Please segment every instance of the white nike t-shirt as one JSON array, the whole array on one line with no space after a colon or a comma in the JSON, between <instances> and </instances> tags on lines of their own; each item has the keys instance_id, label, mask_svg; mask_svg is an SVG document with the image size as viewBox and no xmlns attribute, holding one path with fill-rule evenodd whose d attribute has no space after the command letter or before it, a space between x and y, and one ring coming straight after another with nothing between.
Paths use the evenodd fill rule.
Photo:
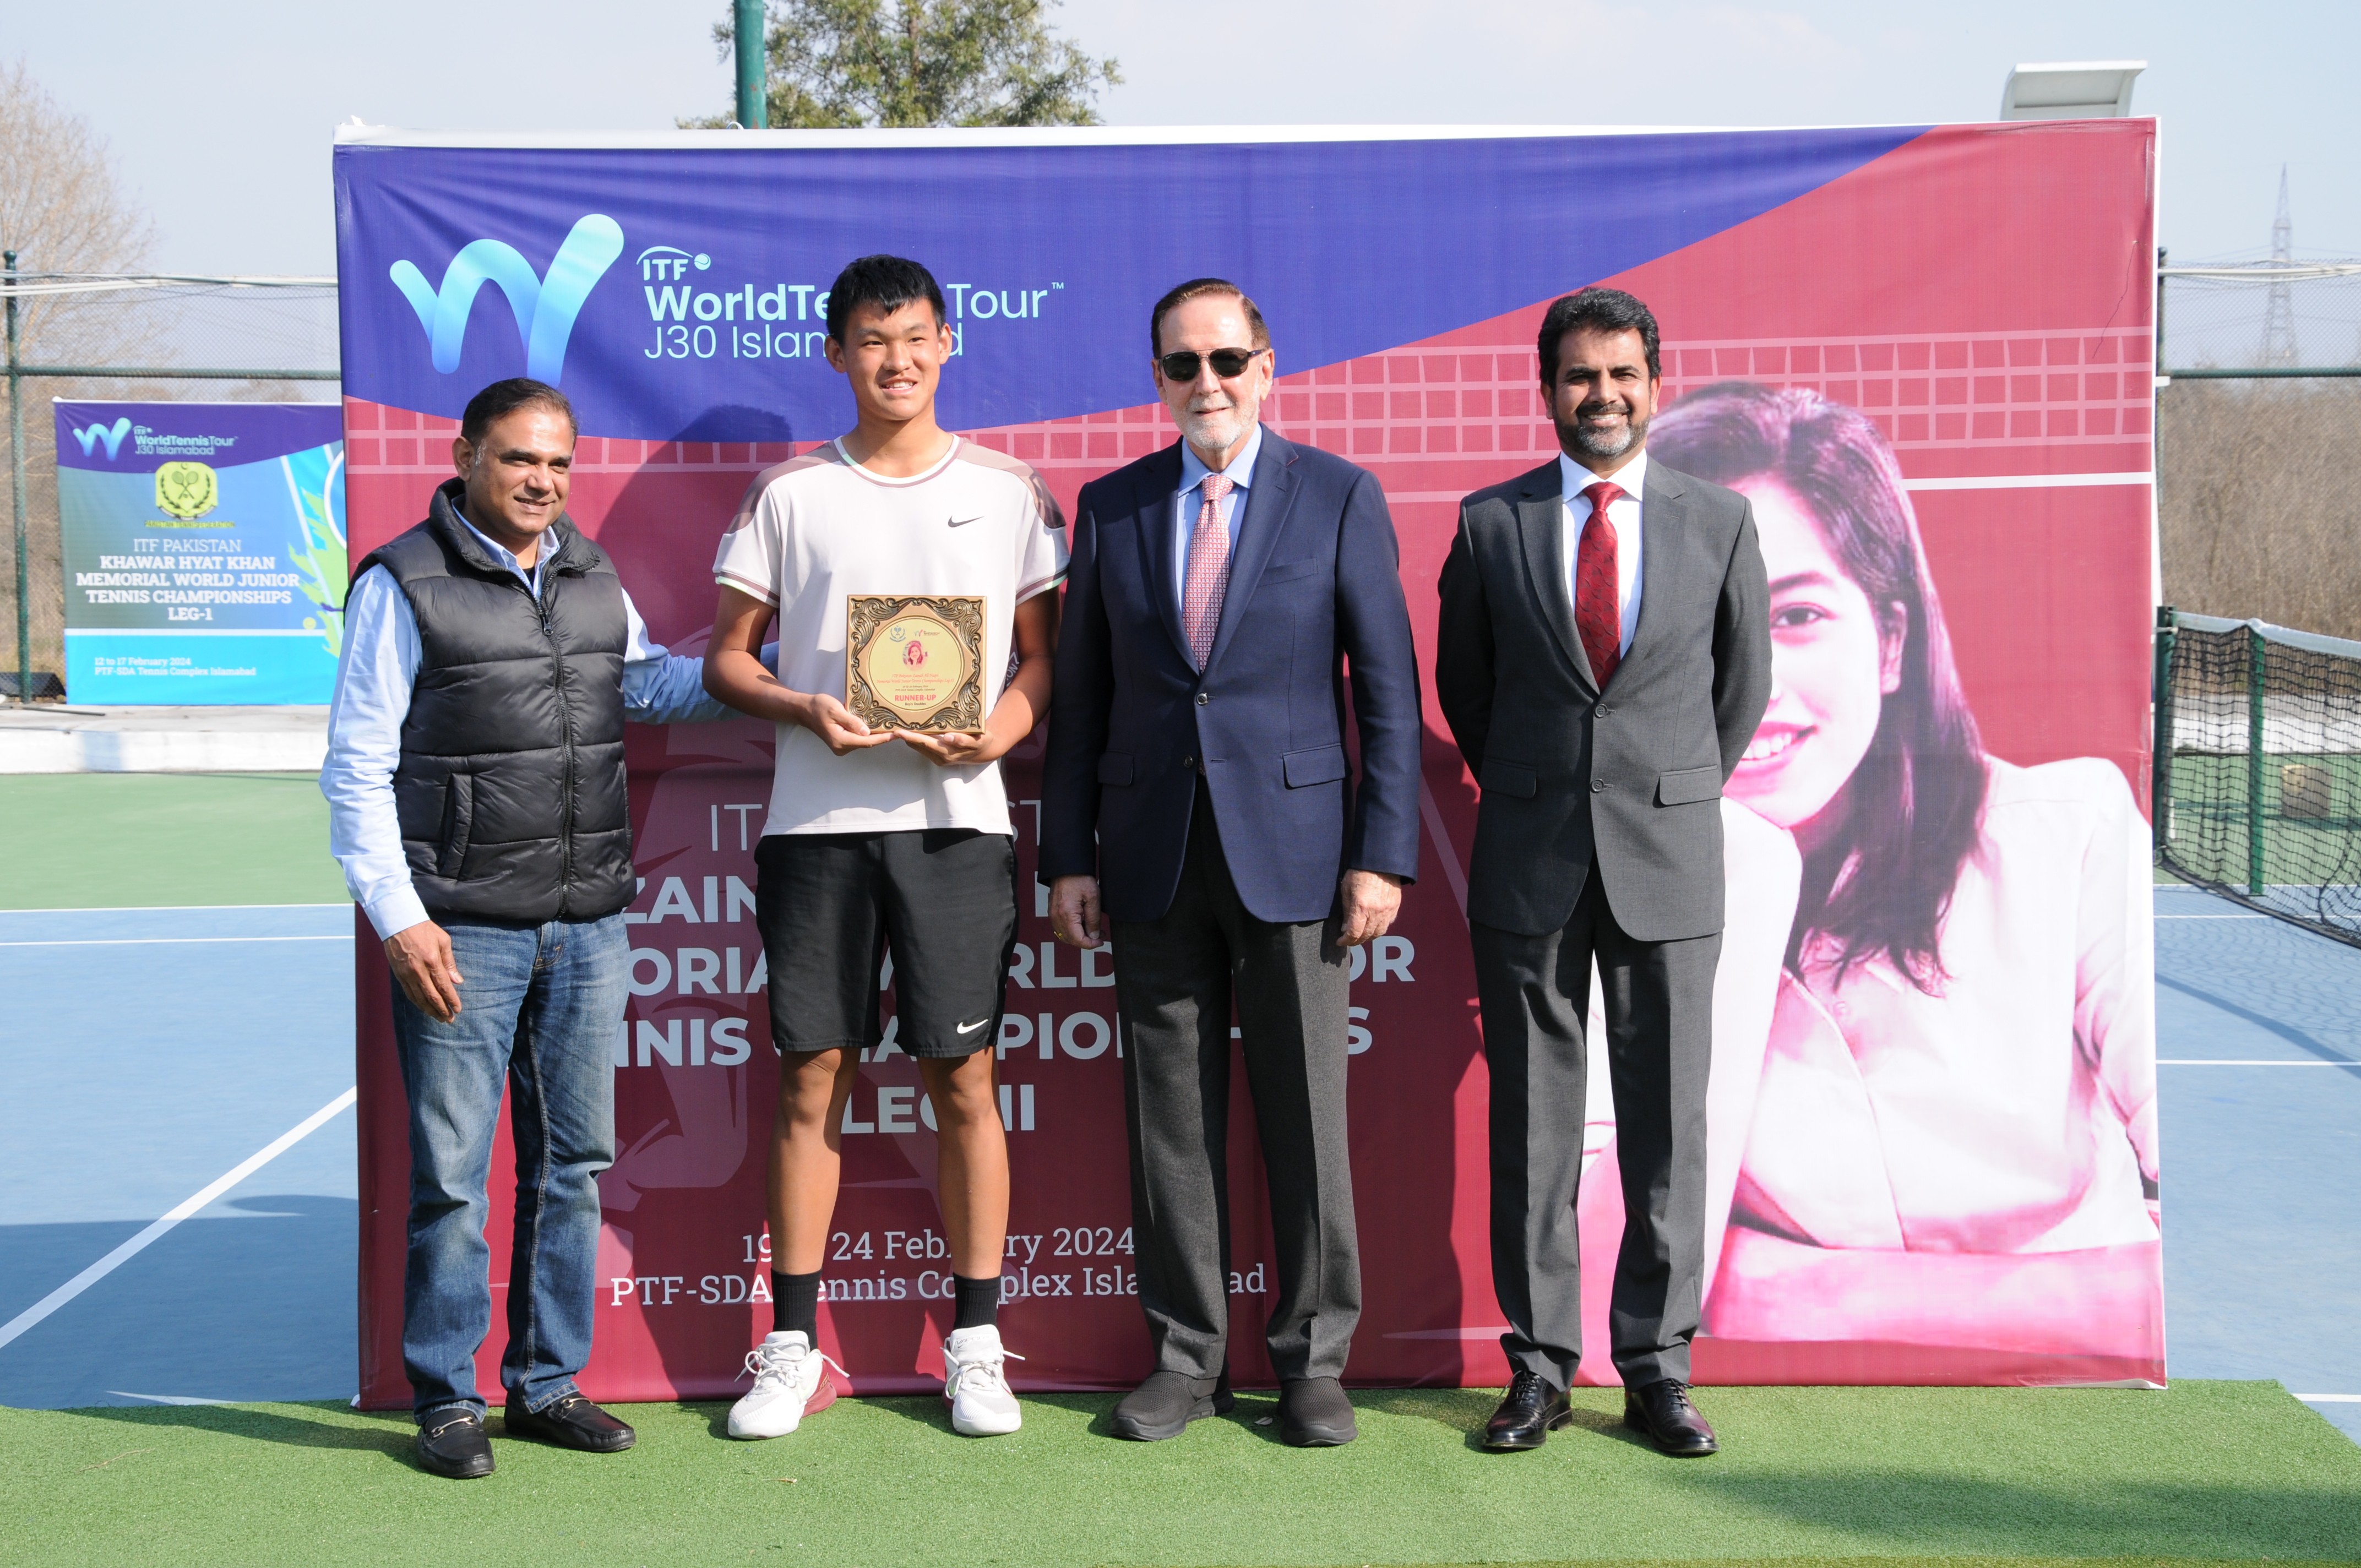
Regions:
<instances>
[{"instance_id":1,"label":"white nike t-shirt","mask_svg":"<svg viewBox=\"0 0 2361 1568\"><path fill-rule=\"evenodd\" d=\"M794 690L844 698L848 594L981 595L985 600L986 711L1005 687L1016 606L1061 582L1069 559L1064 521L1048 488L1028 465L956 437L946 457L922 475L901 479L881 477L851 462L836 442L758 475L719 547L716 579L776 607L780 682ZM810 729L778 724L774 787L764 834L816 834L955 828L1003 834L1013 831L998 763L941 768L899 740L837 757Z\"/></svg>"}]
</instances>

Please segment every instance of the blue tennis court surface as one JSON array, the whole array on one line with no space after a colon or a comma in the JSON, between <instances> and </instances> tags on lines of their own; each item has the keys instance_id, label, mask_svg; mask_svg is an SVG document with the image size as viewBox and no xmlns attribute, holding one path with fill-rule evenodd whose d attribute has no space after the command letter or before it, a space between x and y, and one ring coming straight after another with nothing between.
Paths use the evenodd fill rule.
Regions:
<instances>
[{"instance_id":1,"label":"blue tennis court surface","mask_svg":"<svg viewBox=\"0 0 2361 1568\"><path fill-rule=\"evenodd\" d=\"M329 1110L353 1083L351 909L327 906L0 913L0 1330L294 1128ZM2277 1378L2358 1440L2361 1427L2361 953L2186 888L2157 892L2169 1370L2180 1377ZM0 1346L0 1404L33 1407L349 1397L354 1388L357 1193L353 1117L338 1109L272 1159Z\"/></svg>"},{"instance_id":2,"label":"blue tennis court surface","mask_svg":"<svg viewBox=\"0 0 2361 1568\"><path fill-rule=\"evenodd\" d=\"M330 905L0 913L0 1281L2 1326L331 1102L353 1085L352 908ZM356 1166L353 1114L339 1113L0 1349L0 1403L37 1407L138 1403L145 1399L268 1399L348 1396L355 1386Z\"/></svg>"}]
</instances>

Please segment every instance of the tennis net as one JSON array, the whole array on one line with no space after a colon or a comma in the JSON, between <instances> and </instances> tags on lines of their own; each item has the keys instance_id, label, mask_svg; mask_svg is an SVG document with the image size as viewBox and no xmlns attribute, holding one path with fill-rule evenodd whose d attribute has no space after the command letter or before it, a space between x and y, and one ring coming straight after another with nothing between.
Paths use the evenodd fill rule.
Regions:
<instances>
[{"instance_id":1,"label":"tennis net","mask_svg":"<svg viewBox=\"0 0 2361 1568\"><path fill-rule=\"evenodd\" d=\"M2361 642L2165 609L2158 613L2155 839L2160 864L2177 877L2341 941L2361 946Z\"/></svg>"}]
</instances>

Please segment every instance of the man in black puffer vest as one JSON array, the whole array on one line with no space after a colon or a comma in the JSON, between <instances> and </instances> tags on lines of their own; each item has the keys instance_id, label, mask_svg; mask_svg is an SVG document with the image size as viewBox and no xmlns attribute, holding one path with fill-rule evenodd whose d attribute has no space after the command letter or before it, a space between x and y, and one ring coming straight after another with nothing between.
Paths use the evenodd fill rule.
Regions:
<instances>
[{"instance_id":1,"label":"man in black puffer vest","mask_svg":"<svg viewBox=\"0 0 2361 1568\"><path fill-rule=\"evenodd\" d=\"M593 1453L630 1448L635 1433L582 1397L575 1382L591 1350L600 1173L613 1161L612 1057L628 994L629 946L621 915L634 893L622 727L626 717L658 722L727 716L702 690L702 662L653 645L608 556L564 515L576 430L572 406L555 388L522 378L491 385L468 403L452 455L458 476L435 490L426 521L368 556L354 575L322 787L331 805L332 849L380 938L392 970L395 1032L409 1105L412 1157L402 1338L424 1469L458 1479L493 1471L473 1364L490 1322L486 1186L503 1084L510 1090L519 1171L503 1380L506 1432Z\"/></svg>"}]
</instances>

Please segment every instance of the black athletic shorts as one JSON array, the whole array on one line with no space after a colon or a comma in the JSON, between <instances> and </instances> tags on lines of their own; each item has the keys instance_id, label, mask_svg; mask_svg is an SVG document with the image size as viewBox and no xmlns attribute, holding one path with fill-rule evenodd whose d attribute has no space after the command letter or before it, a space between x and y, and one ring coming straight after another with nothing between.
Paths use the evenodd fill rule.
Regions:
<instances>
[{"instance_id":1,"label":"black athletic shorts","mask_svg":"<svg viewBox=\"0 0 2361 1568\"><path fill-rule=\"evenodd\" d=\"M1016 870L1012 838L969 829L928 829L878 832L765 836L757 846L756 922L767 959L772 1039L782 1053L874 1046L882 1041L878 979L885 952L892 951L897 1047L914 1058L961 1058L996 1042L1017 923Z\"/></svg>"}]
</instances>

